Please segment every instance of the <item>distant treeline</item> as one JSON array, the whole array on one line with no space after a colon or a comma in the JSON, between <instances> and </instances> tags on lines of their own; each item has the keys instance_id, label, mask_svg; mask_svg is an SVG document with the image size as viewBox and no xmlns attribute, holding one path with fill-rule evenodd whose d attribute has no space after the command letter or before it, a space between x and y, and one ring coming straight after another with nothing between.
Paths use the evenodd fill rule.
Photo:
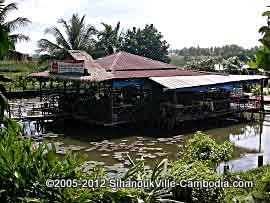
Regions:
<instances>
[{"instance_id":1,"label":"distant treeline","mask_svg":"<svg viewBox=\"0 0 270 203\"><path fill-rule=\"evenodd\" d=\"M219 56L225 58L227 58L233 56L239 56L243 55L248 56L252 56L258 51L259 47L256 46L252 48L248 49L246 49L240 46L236 45L225 45L227 46L218 47L202 48L198 46L199 47L194 47L179 49L174 49L170 50L170 54L174 54L182 56Z\"/></svg>"}]
</instances>

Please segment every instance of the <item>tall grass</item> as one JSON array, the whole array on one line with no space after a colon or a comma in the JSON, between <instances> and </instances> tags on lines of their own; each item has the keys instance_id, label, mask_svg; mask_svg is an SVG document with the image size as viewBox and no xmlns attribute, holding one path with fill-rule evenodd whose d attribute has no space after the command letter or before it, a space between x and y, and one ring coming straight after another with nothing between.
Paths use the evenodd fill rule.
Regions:
<instances>
[{"instance_id":1,"label":"tall grass","mask_svg":"<svg viewBox=\"0 0 270 203\"><path fill-rule=\"evenodd\" d=\"M39 65L38 62L35 61L31 62L27 62L9 61L0 61L0 72L15 72L13 73L20 72L34 72L38 70L39 69Z\"/></svg>"}]
</instances>

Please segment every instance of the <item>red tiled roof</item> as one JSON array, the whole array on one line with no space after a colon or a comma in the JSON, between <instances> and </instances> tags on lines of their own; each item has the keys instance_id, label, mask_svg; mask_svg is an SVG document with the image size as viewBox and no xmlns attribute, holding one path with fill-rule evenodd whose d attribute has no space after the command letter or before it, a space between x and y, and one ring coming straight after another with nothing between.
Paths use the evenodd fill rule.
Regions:
<instances>
[{"instance_id":1,"label":"red tiled roof","mask_svg":"<svg viewBox=\"0 0 270 203\"><path fill-rule=\"evenodd\" d=\"M108 71L129 70L147 70L166 69L175 69L179 67L173 65L154 60L144 57L136 55L121 51L105 57L97 59L96 62L97 63Z\"/></svg>"},{"instance_id":2,"label":"red tiled roof","mask_svg":"<svg viewBox=\"0 0 270 203\"><path fill-rule=\"evenodd\" d=\"M106 70L113 75L113 79L136 78L159 77L181 76L204 75L208 73L204 73L195 71L184 70L174 65L169 64L154 60L144 57L132 54L125 52L120 52L113 54L96 60L97 65L98 64Z\"/></svg>"},{"instance_id":3,"label":"red tiled roof","mask_svg":"<svg viewBox=\"0 0 270 203\"><path fill-rule=\"evenodd\" d=\"M31 74L30 76L35 77L48 78L68 80L93 81L103 81L113 79L145 78L154 77L160 77L183 76L191 76L206 75L210 73L203 72L193 71L181 69L177 66L157 61L144 57L131 54L124 52L120 52L95 60L93 60L91 56L84 51L74 50L70 50L69 52L72 57L77 60L85 60L85 65L88 70L89 76L76 77L70 76L65 76L56 74L52 74L47 71L44 72Z\"/></svg>"}]
</instances>

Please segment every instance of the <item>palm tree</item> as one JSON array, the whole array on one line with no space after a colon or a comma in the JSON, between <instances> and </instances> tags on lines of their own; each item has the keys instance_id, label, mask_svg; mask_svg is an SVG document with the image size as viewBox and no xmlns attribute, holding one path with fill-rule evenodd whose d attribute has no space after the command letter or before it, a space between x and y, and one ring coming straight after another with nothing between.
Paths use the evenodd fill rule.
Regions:
<instances>
[{"instance_id":1,"label":"palm tree","mask_svg":"<svg viewBox=\"0 0 270 203\"><path fill-rule=\"evenodd\" d=\"M94 47L95 41L93 37L97 32L94 26L85 24L85 14L81 19L78 14L73 14L72 18L68 22L63 19L59 19L58 22L63 27L65 31L65 35L61 33L60 29L54 26L45 30L45 34L50 34L55 37L55 42L52 42L47 39L42 39L38 41L39 52L48 52L50 55L59 59L65 59L68 55L68 50L83 50L89 53L91 53Z\"/></svg>"},{"instance_id":2,"label":"palm tree","mask_svg":"<svg viewBox=\"0 0 270 203\"><path fill-rule=\"evenodd\" d=\"M5 0L0 0L0 24L3 30L8 33L9 46L9 50L14 50L15 48L15 44L20 41L29 41L29 37L23 34L17 34L19 33L14 34L13 32L17 29L21 27L23 27L32 22L26 18L23 17L19 17L13 20L9 21L6 20L9 13L15 10L18 10L17 4L16 3L12 3L5 5Z\"/></svg>"},{"instance_id":3,"label":"palm tree","mask_svg":"<svg viewBox=\"0 0 270 203\"><path fill-rule=\"evenodd\" d=\"M104 23L100 23L104 26L104 30L99 32L97 36L98 36L99 41L97 45L97 47L98 49L103 51L105 56L106 55L112 54L120 47L121 35L119 32L120 28L120 23L119 21L114 29L111 25Z\"/></svg>"},{"instance_id":4,"label":"palm tree","mask_svg":"<svg viewBox=\"0 0 270 203\"><path fill-rule=\"evenodd\" d=\"M4 28L0 25L0 59L1 59L6 55L7 55L9 48L9 43L8 34Z\"/></svg>"}]
</instances>

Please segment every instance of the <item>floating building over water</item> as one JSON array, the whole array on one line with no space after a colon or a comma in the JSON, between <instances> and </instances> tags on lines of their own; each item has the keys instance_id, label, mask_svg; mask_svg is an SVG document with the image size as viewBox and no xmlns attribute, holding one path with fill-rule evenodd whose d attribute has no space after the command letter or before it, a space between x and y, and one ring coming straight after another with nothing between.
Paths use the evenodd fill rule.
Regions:
<instances>
[{"instance_id":1,"label":"floating building over water","mask_svg":"<svg viewBox=\"0 0 270 203\"><path fill-rule=\"evenodd\" d=\"M69 51L70 57L67 61L55 61L51 63L51 69L43 72L34 73L29 76L40 81L40 96L48 102L47 107L50 114L59 115L68 115L74 119L93 124L108 126L118 125L127 123L144 126L153 126L171 129L179 126L186 121L200 120L243 112L255 112L263 110L263 96L261 95L252 100L244 92L250 85L259 84L263 88L267 81L267 77L258 75L231 75L185 70L173 65L124 52L120 52L95 60L85 52L76 50ZM49 92L46 95L42 94L42 83L45 81L51 81L51 90L58 90ZM54 82L57 82L58 86L54 87Z\"/></svg>"}]
</instances>

